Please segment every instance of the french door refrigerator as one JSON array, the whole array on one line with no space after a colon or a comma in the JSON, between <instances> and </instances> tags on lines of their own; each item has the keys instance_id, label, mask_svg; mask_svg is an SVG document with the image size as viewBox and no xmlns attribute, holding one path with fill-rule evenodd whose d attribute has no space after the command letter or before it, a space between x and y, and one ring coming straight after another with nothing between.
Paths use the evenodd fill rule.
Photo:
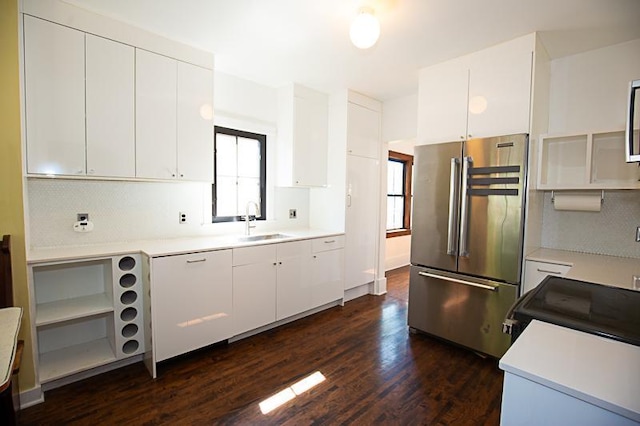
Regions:
<instances>
[{"instance_id":1,"label":"french door refrigerator","mask_svg":"<svg viewBox=\"0 0 640 426\"><path fill-rule=\"evenodd\" d=\"M528 135L519 134L415 147L414 161L414 189L412 223L411 266L408 309L408 325L414 331L422 331L488 355L501 357L509 347L510 337L502 332L502 323L510 307L517 298L522 266L524 205L525 196Z\"/></svg>"}]
</instances>

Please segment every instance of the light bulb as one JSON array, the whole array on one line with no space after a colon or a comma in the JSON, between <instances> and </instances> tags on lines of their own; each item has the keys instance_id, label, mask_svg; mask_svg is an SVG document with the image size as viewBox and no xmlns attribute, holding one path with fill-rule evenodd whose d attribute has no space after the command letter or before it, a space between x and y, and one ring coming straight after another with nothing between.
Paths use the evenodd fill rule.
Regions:
<instances>
[{"instance_id":1,"label":"light bulb","mask_svg":"<svg viewBox=\"0 0 640 426\"><path fill-rule=\"evenodd\" d=\"M353 21L350 28L350 39L355 46L361 49L366 49L374 45L379 37L380 33L380 23L370 10L363 9Z\"/></svg>"}]
</instances>

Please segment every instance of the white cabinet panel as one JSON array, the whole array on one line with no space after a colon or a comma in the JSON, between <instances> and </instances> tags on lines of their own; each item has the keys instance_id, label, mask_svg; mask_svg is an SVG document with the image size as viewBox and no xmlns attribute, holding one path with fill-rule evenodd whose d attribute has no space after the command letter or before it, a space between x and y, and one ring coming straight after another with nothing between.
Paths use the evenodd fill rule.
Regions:
<instances>
[{"instance_id":1,"label":"white cabinet panel","mask_svg":"<svg viewBox=\"0 0 640 426\"><path fill-rule=\"evenodd\" d=\"M345 256L346 260L345 289L353 288L374 281L376 274L378 238L379 236L378 227L380 190L379 192L380 170L379 161L364 157L349 155L347 161L347 206L345 230Z\"/></svg>"},{"instance_id":2,"label":"white cabinet panel","mask_svg":"<svg viewBox=\"0 0 640 426\"><path fill-rule=\"evenodd\" d=\"M548 275L561 276L565 276L572 267L568 265L526 260L525 263L525 273L522 292L523 294L539 285Z\"/></svg>"},{"instance_id":3,"label":"white cabinet panel","mask_svg":"<svg viewBox=\"0 0 640 426\"><path fill-rule=\"evenodd\" d=\"M88 34L86 34L86 124L87 164L87 175L121 177L135 177L134 83L135 77L134 48L130 46Z\"/></svg>"},{"instance_id":4,"label":"white cabinet panel","mask_svg":"<svg viewBox=\"0 0 640 426\"><path fill-rule=\"evenodd\" d=\"M469 55L422 69L419 78L419 93L418 100L419 104L418 131L418 144L426 144L460 140L466 139L468 90L469 78Z\"/></svg>"},{"instance_id":5,"label":"white cabinet panel","mask_svg":"<svg viewBox=\"0 0 640 426\"><path fill-rule=\"evenodd\" d=\"M177 62L177 171L179 179L213 182L213 74L211 70L206 69L182 62Z\"/></svg>"},{"instance_id":6,"label":"white cabinet panel","mask_svg":"<svg viewBox=\"0 0 640 426\"><path fill-rule=\"evenodd\" d=\"M233 300L234 334L240 334L266 325L275 322L276 318L276 276L277 264L273 262L262 262L233 267Z\"/></svg>"},{"instance_id":7,"label":"white cabinet panel","mask_svg":"<svg viewBox=\"0 0 640 426\"><path fill-rule=\"evenodd\" d=\"M348 153L352 155L376 159L379 159L380 151L380 113L349 101L348 106L348 123L347 146Z\"/></svg>"},{"instance_id":8,"label":"white cabinet panel","mask_svg":"<svg viewBox=\"0 0 640 426\"><path fill-rule=\"evenodd\" d=\"M25 15L24 20L26 128L27 151L27 173L38 174L81 175L85 173L85 33Z\"/></svg>"},{"instance_id":9,"label":"white cabinet panel","mask_svg":"<svg viewBox=\"0 0 640 426\"><path fill-rule=\"evenodd\" d=\"M344 249L335 249L317 253L313 255L310 271L311 277L311 302L314 307L320 306L337 300L343 298L344 294Z\"/></svg>"},{"instance_id":10,"label":"white cabinet panel","mask_svg":"<svg viewBox=\"0 0 640 426\"><path fill-rule=\"evenodd\" d=\"M280 320L305 311L312 308L311 291L311 282L313 279L313 272L309 270L309 264L311 257L311 243L309 240L278 244L277 287L277 297L276 302L277 312L276 319Z\"/></svg>"},{"instance_id":11,"label":"white cabinet panel","mask_svg":"<svg viewBox=\"0 0 640 426\"><path fill-rule=\"evenodd\" d=\"M176 177L176 116L177 94L177 61L163 56L136 48L136 176L146 178L172 179Z\"/></svg>"},{"instance_id":12,"label":"white cabinet panel","mask_svg":"<svg viewBox=\"0 0 640 426\"><path fill-rule=\"evenodd\" d=\"M471 55L471 67L469 85L468 138L486 137L522 133L528 133L529 129L531 83L532 79L532 63L533 45L530 37L522 37L513 41L501 44Z\"/></svg>"},{"instance_id":13,"label":"white cabinet panel","mask_svg":"<svg viewBox=\"0 0 640 426\"><path fill-rule=\"evenodd\" d=\"M232 337L232 321L233 315L231 250L218 251L157 258L152 260L152 275L151 296L154 322L153 327L153 342L156 353L156 360L159 361Z\"/></svg>"}]
</instances>

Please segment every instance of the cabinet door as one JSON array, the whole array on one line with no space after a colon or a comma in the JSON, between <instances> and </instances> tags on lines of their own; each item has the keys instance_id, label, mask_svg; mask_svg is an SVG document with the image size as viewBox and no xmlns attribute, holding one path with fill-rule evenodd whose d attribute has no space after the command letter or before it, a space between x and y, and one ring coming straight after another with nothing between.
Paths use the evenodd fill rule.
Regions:
<instances>
[{"instance_id":1,"label":"cabinet door","mask_svg":"<svg viewBox=\"0 0 640 426\"><path fill-rule=\"evenodd\" d=\"M277 291L277 297L276 302L277 312L276 319L280 320L305 311L312 308L311 293L311 283L314 277L313 272L309 270L309 264L311 256L311 242L309 240L278 244Z\"/></svg>"},{"instance_id":2,"label":"cabinet door","mask_svg":"<svg viewBox=\"0 0 640 426\"><path fill-rule=\"evenodd\" d=\"M524 37L476 53L471 56L471 67L469 83L469 96L468 137L486 137L529 132L530 104L533 47L530 38Z\"/></svg>"},{"instance_id":3,"label":"cabinet door","mask_svg":"<svg viewBox=\"0 0 640 426\"><path fill-rule=\"evenodd\" d=\"M234 334L237 335L260 327L275 322L276 318L276 272L277 266L276 262L262 262L233 267L233 294Z\"/></svg>"},{"instance_id":4,"label":"cabinet door","mask_svg":"<svg viewBox=\"0 0 640 426\"><path fill-rule=\"evenodd\" d=\"M336 249L317 253L313 255L310 271L312 282L312 305L315 307L323 305L339 299L343 298L344 294L344 250Z\"/></svg>"},{"instance_id":5,"label":"cabinet door","mask_svg":"<svg viewBox=\"0 0 640 426\"><path fill-rule=\"evenodd\" d=\"M199 181L213 182L213 74L211 70L178 61L177 66L177 170L179 179Z\"/></svg>"},{"instance_id":6,"label":"cabinet door","mask_svg":"<svg viewBox=\"0 0 640 426\"><path fill-rule=\"evenodd\" d=\"M456 141L465 139L467 124L467 105L469 70L469 57L465 56L422 69L419 76L417 145Z\"/></svg>"},{"instance_id":7,"label":"cabinet door","mask_svg":"<svg viewBox=\"0 0 640 426\"><path fill-rule=\"evenodd\" d=\"M377 252L379 231L378 227L379 219L379 203L380 197L379 188L380 170L379 161L363 157L348 155L347 164L347 207L345 229L345 258L347 259L345 277L345 289L353 288L374 281L377 262Z\"/></svg>"},{"instance_id":8,"label":"cabinet door","mask_svg":"<svg viewBox=\"0 0 640 426\"><path fill-rule=\"evenodd\" d=\"M87 175L125 177L135 177L134 82L135 77L134 48L130 46L87 34L86 39L86 111Z\"/></svg>"},{"instance_id":9,"label":"cabinet door","mask_svg":"<svg viewBox=\"0 0 640 426\"><path fill-rule=\"evenodd\" d=\"M27 173L38 174L83 175L85 171L85 36L82 32L25 15L24 20L26 133L27 149Z\"/></svg>"},{"instance_id":10,"label":"cabinet door","mask_svg":"<svg viewBox=\"0 0 640 426\"><path fill-rule=\"evenodd\" d=\"M375 159L379 159L380 149L380 113L349 101L348 106L348 115L347 148L349 154Z\"/></svg>"},{"instance_id":11,"label":"cabinet door","mask_svg":"<svg viewBox=\"0 0 640 426\"><path fill-rule=\"evenodd\" d=\"M527 260L525 263L525 273L522 292L523 294L536 287L549 275L561 276L565 276L572 267L568 265L558 264L544 262L532 261Z\"/></svg>"},{"instance_id":12,"label":"cabinet door","mask_svg":"<svg viewBox=\"0 0 640 426\"><path fill-rule=\"evenodd\" d=\"M231 250L219 251L167 257L153 259L151 293L153 320L153 342L157 360L159 361L232 337L232 289Z\"/></svg>"},{"instance_id":13,"label":"cabinet door","mask_svg":"<svg viewBox=\"0 0 640 426\"><path fill-rule=\"evenodd\" d=\"M163 56L136 48L136 176L145 178L171 179L176 177L176 119L177 61Z\"/></svg>"},{"instance_id":14,"label":"cabinet door","mask_svg":"<svg viewBox=\"0 0 640 426\"><path fill-rule=\"evenodd\" d=\"M293 184L303 186L323 186L327 184L328 127L328 107L325 99L321 100L301 97L294 97L293 165Z\"/></svg>"}]
</instances>

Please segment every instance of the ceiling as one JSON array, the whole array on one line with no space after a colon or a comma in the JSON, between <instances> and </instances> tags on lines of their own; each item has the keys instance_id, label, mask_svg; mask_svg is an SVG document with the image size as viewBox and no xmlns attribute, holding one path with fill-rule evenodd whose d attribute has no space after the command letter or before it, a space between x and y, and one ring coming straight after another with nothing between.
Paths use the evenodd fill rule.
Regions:
<instances>
[{"instance_id":1,"label":"ceiling","mask_svg":"<svg viewBox=\"0 0 640 426\"><path fill-rule=\"evenodd\" d=\"M349 88L384 101L416 92L420 68L484 48L537 30L550 56L555 58L634 39L640 38L640 0L300 0L64 0L69 3L130 23L167 37L213 52L217 70L269 86L277 87L292 81L329 93L344 88ZM350 22L363 5L373 7L381 25L381 35L377 45L367 50L360 50L351 45L348 34Z\"/></svg>"}]
</instances>

